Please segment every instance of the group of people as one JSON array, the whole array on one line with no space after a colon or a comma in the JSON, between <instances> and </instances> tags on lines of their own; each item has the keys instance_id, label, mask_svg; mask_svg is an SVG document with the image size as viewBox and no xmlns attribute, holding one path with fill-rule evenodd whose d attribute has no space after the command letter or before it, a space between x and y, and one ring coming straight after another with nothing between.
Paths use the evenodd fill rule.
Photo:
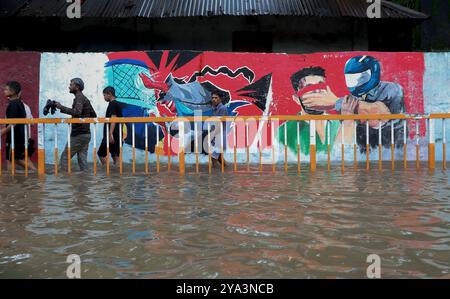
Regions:
<instances>
[{"instance_id":1,"label":"group of people","mask_svg":"<svg viewBox=\"0 0 450 299\"><path fill-rule=\"evenodd\" d=\"M97 114L91 104L90 100L83 94L84 86L83 80L79 78L70 79L69 92L74 95L72 107L66 107L57 101L53 101L52 105L62 113L70 115L74 118L96 118ZM25 167L25 130L31 127L21 124L16 124L12 130L13 125L8 125L1 129L2 138L6 134L5 145L6 160L8 161L8 169L11 165L12 157L12 142L14 142L14 159L19 166ZM71 158L77 155L78 164L81 171L88 171L87 155L91 138L90 123L72 124L70 147ZM21 96L22 88L19 82L12 81L5 84L4 91L4 95L9 101L6 111L6 118L32 118L31 111L28 105L25 104ZM110 123L108 131L106 125L103 128L103 138L97 153L102 164L106 164L107 160L107 140L109 140L109 153L115 165L118 161L121 143L120 136L120 126L116 123ZM116 100L116 93L114 87L108 86L103 91L103 95L104 99L108 104L105 115L106 118L119 117L123 117L123 104ZM227 116L227 108L223 105L220 93L216 92L212 92L211 97L211 103L213 116ZM68 164L68 159L69 143L61 154L60 163L61 170L67 170ZM216 150L212 150L212 156L213 164L226 163L222 155ZM29 170L36 170L35 164L28 160ZM28 159L31 157L34 151L34 147L29 146ZM28 144L33 146L34 142L31 136L31 131L27 134L30 138ZM212 138L212 145L214 145L216 138ZM14 131L14 138L12 138L12 131Z\"/></svg>"}]
</instances>

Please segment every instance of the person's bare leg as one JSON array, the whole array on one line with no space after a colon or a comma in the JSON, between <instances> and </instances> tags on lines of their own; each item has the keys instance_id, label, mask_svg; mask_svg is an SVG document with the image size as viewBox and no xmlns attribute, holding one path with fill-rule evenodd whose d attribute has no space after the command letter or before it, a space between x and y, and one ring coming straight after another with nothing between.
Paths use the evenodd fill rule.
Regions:
<instances>
[{"instance_id":1,"label":"person's bare leg","mask_svg":"<svg viewBox=\"0 0 450 299\"><path fill-rule=\"evenodd\" d=\"M20 166L25 169L25 160L16 160L16 164Z\"/></svg>"},{"instance_id":2,"label":"person's bare leg","mask_svg":"<svg viewBox=\"0 0 450 299\"><path fill-rule=\"evenodd\" d=\"M106 157L99 157L100 160L102 165L105 165L107 161L106 162Z\"/></svg>"},{"instance_id":3,"label":"person's bare leg","mask_svg":"<svg viewBox=\"0 0 450 299\"><path fill-rule=\"evenodd\" d=\"M36 171L37 169L31 160L28 157L28 169L31 170ZM18 160L17 162L17 166L18 165L25 169L25 160Z\"/></svg>"},{"instance_id":4,"label":"person's bare leg","mask_svg":"<svg viewBox=\"0 0 450 299\"><path fill-rule=\"evenodd\" d=\"M119 157L114 156L113 159L113 164L116 165L118 164Z\"/></svg>"},{"instance_id":5,"label":"person's bare leg","mask_svg":"<svg viewBox=\"0 0 450 299\"><path fill-rule=\"evenodd\" d=\"M33 162L32 162L30 158L28 158L28 166L30 170L37 171L37 169Z\"/></svg>"}]
</instances>

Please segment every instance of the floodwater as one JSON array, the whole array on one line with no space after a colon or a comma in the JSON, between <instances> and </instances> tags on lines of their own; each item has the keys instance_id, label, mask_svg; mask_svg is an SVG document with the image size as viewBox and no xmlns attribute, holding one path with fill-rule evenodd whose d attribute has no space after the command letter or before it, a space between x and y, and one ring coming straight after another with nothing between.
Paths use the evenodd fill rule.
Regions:
<instances>
[{"instance_id":1,"label":"floodwater","mask_svg":"<svg viewBox=\"0 0 450 299\"><path fill-rule=\"evenodd\" d=\"M257 167L247 173L245 165L235 174L230 168L224 176L218 169L209 175L206 168L198 175L193 168L182 178L174 167L168 175L166 169L159 174L115 175L107 177L101 172L97 175L75 173L56 177L50 174L43 177L17 175L13 178L5 173L0 178L0 278L66 278L67 255L76 254L81 258L81 278L366 278L367 256L374 253L380 257L382 278L450 278L450 196L449 173L441 170L431 173L424 168L392 171L364 170L363 164L357 171L349 168L343 174L336 165L329 175L323 165L312 175L304 165L300 177L292 165L287 175L281 164L274 175L269 166L261 175Z\"/></svg>"}]
</instances>

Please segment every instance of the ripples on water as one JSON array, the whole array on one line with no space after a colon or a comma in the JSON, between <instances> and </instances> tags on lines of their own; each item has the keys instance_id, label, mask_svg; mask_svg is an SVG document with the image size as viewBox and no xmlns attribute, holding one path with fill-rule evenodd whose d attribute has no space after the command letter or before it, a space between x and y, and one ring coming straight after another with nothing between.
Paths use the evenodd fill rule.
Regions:
<instances>
[{"instance_id":1,"label":"ripples on water","mask_svg":"<svg viewBox=\"0 0 450 299\"><path fill-rule=\"evenodd\" d=\"M64 278L67 266L66 259L69 254L78 254L81 258L82 278L366 278L367 255L374 253L381 257L382 277L450 278L450 190L448 173L438 170L431 174L427 170L369 171L348 169L343 175L338 169L328 173L322 170L313 175L304 168L300 177L294 171L286 174L279 170L275 176L268 167L262 175L257 171L222 175L217 169L213 175L189 173L183 178L177 172L120 177L114 174L110 177L75 174L67 176L36 178L0 176L0 278Z\"/></svg>"}]
</instances>

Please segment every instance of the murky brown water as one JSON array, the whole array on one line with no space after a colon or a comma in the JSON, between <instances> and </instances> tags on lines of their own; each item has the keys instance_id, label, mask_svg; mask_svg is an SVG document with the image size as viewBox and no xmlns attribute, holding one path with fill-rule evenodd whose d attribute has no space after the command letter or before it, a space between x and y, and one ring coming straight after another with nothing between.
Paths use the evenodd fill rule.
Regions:
<instances>
[{"instance_id":1,"label":"murky brown water","mask_svg":"<svg viewBox=\"0 0 450 299\"><path fill-rule=\"evenodd\" d=\"M323 168L313 175L308 172L305 165L302 175L298 177L295 166L287 176L279 169L276 175L271 174L269 167L262 176L257 172L222 175L218 170L214 175L189 173L181 178L175 170L171 174L105 177L101 172L97 177L76 174L54 178L51 174L43 178L17 176L13 178L3 175L0 179L0 278L66 278L66 257L70 254L80 254L82 278L366 278L367 259L368 254L378 254L381 258L382 278L414 277L423 278L450 278L450 196L449 173L437 170L432 174L426 170L370 171L348 169L343 175L337 168L329 176Z\"/></svg>"}]
</instances>

